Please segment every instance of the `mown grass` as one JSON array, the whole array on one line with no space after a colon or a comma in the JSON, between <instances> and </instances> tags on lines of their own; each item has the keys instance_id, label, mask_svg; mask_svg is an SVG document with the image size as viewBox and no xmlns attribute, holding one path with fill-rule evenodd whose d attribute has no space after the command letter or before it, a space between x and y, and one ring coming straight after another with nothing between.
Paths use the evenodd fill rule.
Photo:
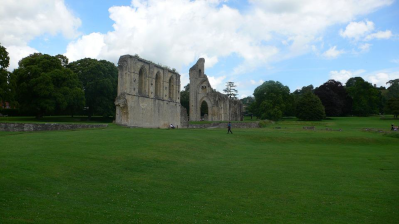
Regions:
<instances>
[{"instance_id":1,"label":"mown grass","mask_svg":"<svg viewBox=\"0 0 399 224\"><path fill-rule=\"evenodd\" d=\"M128 128L120 127L112 124L106 129L25 133L0 132L0 223L399 223L399 158L398 147L399 139L372 132L363 132L362 128L390 129L390 122L372 116L371 118L337 118L321 122L304 122L291 119L281 121L262 129L233 129L234 135L227 135L225 129L181 129L175 130ZM316 126L316 131L303 130L301 126ZM325 131L327 127L342 131Z\"/></svg>"}]
</instances>

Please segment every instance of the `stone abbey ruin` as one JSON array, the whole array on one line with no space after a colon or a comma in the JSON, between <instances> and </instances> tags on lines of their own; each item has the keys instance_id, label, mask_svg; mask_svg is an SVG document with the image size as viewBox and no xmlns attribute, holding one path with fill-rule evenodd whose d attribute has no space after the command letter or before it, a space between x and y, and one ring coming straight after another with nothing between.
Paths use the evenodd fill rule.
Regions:
<instances>
[{"instance_id":1,"label":"stone abbey ruin","mask_svg":"<svg viewBox=\"0 0 399 224\"><path fill-rule=\"evenodd\" d=\"M117 97L115 101L116 109L116 123L122 125L134 127L161 128L168 128L170 124L183 128L188 126L187 110L180 103L180 75L176 72L167 68L141 58L137 56L125 55L120 57L118 64L118 82ZM242 120L242 103L238 100L234 100L225 95L213 90L206 75L204 73L204 68L205 60L201 57L194 66L190 70L190 120L195 121L201 120L200 108L202 103L206 102L208 109L207 121L235 121Z\"/></svg>"}]
</instances>

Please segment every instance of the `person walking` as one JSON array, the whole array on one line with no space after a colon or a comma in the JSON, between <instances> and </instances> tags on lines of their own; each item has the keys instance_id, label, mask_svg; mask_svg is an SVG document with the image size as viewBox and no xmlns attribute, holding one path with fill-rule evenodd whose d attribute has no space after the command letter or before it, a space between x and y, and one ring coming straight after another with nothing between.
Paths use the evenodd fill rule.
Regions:
<instances>
[{"instance_id":1,"label":"person walking","mask_svg":"<svg viewBox=\"0 0 399 224\"><path fill-rule=\"evenodd\" d=\"M228 130L227 134L229 134L229 131L232 135L233 134L231 130L231 122L229 122L228 125Z\"/></svg>"}]
</instances>

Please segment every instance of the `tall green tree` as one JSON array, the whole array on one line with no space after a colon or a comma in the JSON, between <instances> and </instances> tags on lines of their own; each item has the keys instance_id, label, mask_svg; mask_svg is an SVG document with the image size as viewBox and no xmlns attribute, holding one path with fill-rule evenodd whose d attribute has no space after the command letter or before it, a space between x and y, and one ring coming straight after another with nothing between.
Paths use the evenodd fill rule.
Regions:
<instances>
[{"instance_id":1,"label":"tall green tree","mask_svg":"<svg viewBox=\"0 0 399 224\"><path fill-rule=\"evenodd\" d=\"M244 108L244 112L245 114L249 114L249 115L253 114L251 105L255 102L255 98L253 96L250 96L246 97L240 100L242 103Z\"/></svg>"},{"instance_id":2,"label":"tall green tree","mask_svg":"<svg viewBox=\"0 0 399 224\"><path fill-rule=\"evenodd\" d=\"M104 60L99 61L95 59L86 58L68 64L68 68L78 75L79 79L82 83L85 95L88 117L91 118L95 114L100 115L106 117L110 116L114 116L115 112L115 106L114 102L117 94L118 70L116 66L112 63L108 61Z\"/></svg>"},{"instance_id":3,"label":"tall green tree","mask_svg":"<svg viewBox=\"0 0 399 224\"><path fill-rule=\"evenodd\" d=\"M277 81L266 81L255 89L254 92L255 101L250 107L254 114L256 116L262 119L278 120L282 118L284 115L288 115L292 109L293 105L293 99L291 95L288 87L284 85Z\"/></svg>"},{"instance_id":4,"label":"tall green tree","mask_svg":"<svg viewBox=\"0 0 399 224\"><path fill-rule=\"evenodd\" d=\"M227 82L226 84L226 88L222 91L231 99L237 99L238 91L236 88L237 86L233 83L235 82Z\"/></svg>"},{"instance_id":5,"label":"tall green tree","mask_svg":"<svg viewBox=\"0 0 399 224\"><path fill-rule=\"evenodd\" d=\"M45 54L36 53L22 59L19 63L19 68L13 71L16 79L17 91L17 98L20 105L20 109L28 112L35 113L37 118L41 118L45 113L53 113L63 111L69 106L73 105L76 98L80 98L80 107L84 105L83 91L77 75L71 70L63 66L60 60L56 57Z\"/></svg>"},{"instance_id":6,"label":"tall green tree","mask_svg":"<svg viewBox=\"0 0 399 224\"><path fill-rule=\"evenodd\" d=\"M186 108L188 114L190 114L190 106L189 102L190 98L190 84L188 83L185 87L184 85L184 90L180 92L180 102L183 107Z\"/></svg>"},{"instance_id":7,"label":"tall green tree","mask_svg":"<svg viewBox=\"0 0 399 224\"><path fill-rule=\"evenodd\" d=\"M10 61L9 55L5 47L3 47L0 43L0 104L4 105L6 101L7 102L14 104L14 94L13 89L14 91L13 84L12 75L7 69L9 65L9 59Z\"/></svg>"},{"instance_id":8,"label":"tall green tree","mask_svg":"<svg viewBox=\"0 0 399 224\"><path fill-rule=\"evenodd\" d=\"M352 114L359 116L368 116L372 114L377 114L379 111L380 95L380 91L372 86L372 84L366 81L360 77L355 77L349 79L346 84L346 88L348 93L352 100Z\"/></svg>"},{"instance_id":9,"label":"tall green tree","mask_svg":"<svg viewBox=\"0 0 399 224\"><path fill-rule=\"evenodd\" d=\"M301 120L315 121L324 119L325 117L325 109L320 99L313 93L309 91L303 94L300 98L297 103L296 110L296 116Z\"/></svg>"},{"instance_id":10,"label":"tall green tree","mask_svg":"<svg viewBox=\"0 0 399 224\"><path fill-rule=\"evenodd\" d=\"M337 81L331 79L315 89L314 92L320 99L322 103L325 108L325 112L327 116L342 116L350 112L352 102L345 88L341 82Z\"/></svg>"},{"instance_id":11,"label":"tall green tree","mask_svg":"<svg viewBox=\"0 0 399 224\"><path fill-rule=\"evenodd\" d=\"M386 83L390 85L388 91L386 95L387 101L387 108L388 112L393 114L394 116L394 118L398 118L399 112L399 79L394 79L396 80L391 80Z\"/></svg>"}]
</instances>

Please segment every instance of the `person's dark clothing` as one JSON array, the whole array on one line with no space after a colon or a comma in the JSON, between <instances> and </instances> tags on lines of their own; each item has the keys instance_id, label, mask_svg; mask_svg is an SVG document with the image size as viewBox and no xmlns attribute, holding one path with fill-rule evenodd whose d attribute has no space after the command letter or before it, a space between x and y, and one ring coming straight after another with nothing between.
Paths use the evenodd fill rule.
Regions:
<instances>
[{"instance_id":1,"label":"person's dark clothing","mask_svg":"<svg viewBox=\"0 0 399 224\"><path fill-rule=\"evenodd\" d=\"M229 131L232 135L233 134L231 130L231 123L229 123L228 126L228 130L227 134L229 134Z\"/></svg>"}]
</instances>

